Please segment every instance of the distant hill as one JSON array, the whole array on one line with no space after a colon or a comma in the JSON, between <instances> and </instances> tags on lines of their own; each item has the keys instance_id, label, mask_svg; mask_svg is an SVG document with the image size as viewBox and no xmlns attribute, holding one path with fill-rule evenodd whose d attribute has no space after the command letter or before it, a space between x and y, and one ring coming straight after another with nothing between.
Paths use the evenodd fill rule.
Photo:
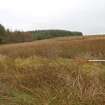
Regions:
<instances>
[{"instance_id":1,"label":"distant hill","mask_svg":"<svg viewBox=\"0 0 105 105\"><path fill-rule=\"evenodd\" d=\"M36 31L31 31L32 35L33 35L33 39L36 40L46 39L56 37L70 36L82 36L83 35L82 32L76 32L78 31L72 32L74 31L60 30L38 30Z\"/></svg>"},{"instance_id":2,"label":"distant hill","mask_svg":"<svg viewBox=\"0 0 105 105\"><path fill-rule=\"evenodd\" d=\"M39 40L51 38L57 37L70 36L82 36L83 35L82 32L75 32L64 30L44 30L30 31L25 31L27 32L21 31L15 31L13 32L8 29L4 29L6 28L4 26L0 24L0 43L13 43L26 42L30 42L35 40Z\"/></svg>"}]
</instances>

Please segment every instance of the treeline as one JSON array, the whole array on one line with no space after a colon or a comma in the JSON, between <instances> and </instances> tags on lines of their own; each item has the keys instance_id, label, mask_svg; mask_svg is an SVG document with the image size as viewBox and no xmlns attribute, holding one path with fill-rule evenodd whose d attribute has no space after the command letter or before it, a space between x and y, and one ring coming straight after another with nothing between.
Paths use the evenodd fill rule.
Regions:
<instances>
[{"instance_id":1,"label":"treeline","mask_svg":"<svg viewBox=\"0 0 105 105\"><path fill-rule=\"evenodd\" d=\"M83 35L82 32L75 32L63 30L44 30L30 31L25 32L21 31L15 31L13 32L8 29L4 29L6 28L4 26L0 24L0 43L13 43L26 42L30 42L35 40L39 40L51 38L56 37L71 36L82 36Z\"/></svg>"},{"instance_id":2,"label":"treeline","mask_svg":"<svg viewBox=\"0 0 105 105\"><path fill-rule=\"evenodd\" d=\"M36 40L46 39L56 37L70 36L80 36L84 35L80 32L75 32L63 30L39 30L35 31L31 31L32 35L33 35L33 39Z\"/></svg>"},{"instance_id":3,"label":"treeline","mask_svg":"<svg viewBox=\"0 0 105 105\"><path fill-rule=\"evenodd\" d=\"M5 43L14 43L25 42L29 42L33 41L32 33L26 32L14 31L15 32L11 32L7 33L5 40Z\"/></svg>"}]
</instances>

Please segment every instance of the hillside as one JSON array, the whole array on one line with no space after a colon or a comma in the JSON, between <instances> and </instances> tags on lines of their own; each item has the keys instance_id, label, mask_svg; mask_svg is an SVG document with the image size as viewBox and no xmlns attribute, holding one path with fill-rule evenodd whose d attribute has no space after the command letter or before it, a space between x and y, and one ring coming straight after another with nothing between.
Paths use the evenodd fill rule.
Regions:
<instances>
[{"instance_id":1,"label":"hillside","mask_svg":"<svg viewBox=\"0 0 105 105\"><path fill-rule=\"evenodd\" d=\"M89 59L105 59L105 36L78 36L74 37L62 37L50 39L48 39L32 42L28 42L16 44L11 44L1 45L0 48L0 105L105 105L105 67L104 62L88 62Z\"/></svg>"},{"instance_id":2,"label":"hillside","mask_svg":"<svg viewBox=\"0 0 105 105\"><path fill-rule=\"evenodd\" d=\"M52 38L59 37L72 36L83 36L83 34L84 33L75 31L73 32L74 31L60 30L36 30L38 31L33 31L31 32L34 40L39 40Z\"/></svg>"},{"instance_id":3,"label":"hillside","mask_svg":"<svg viewBox=\"0 0 105 105\"><path fill-rule=\"evenodd\" d=\"M23 32L25 31L10 31L9 29L5 29L5 28L4 26L0 24L0 44L4 44L8 43L6 44L13 43L27 42L31 42L33 41L46 39L58 37L72 36L70 37L77 36L83 36L83 33L82 32L74 31L60 30L42 30L28 31Z\"/></svg>"}]
</instances>

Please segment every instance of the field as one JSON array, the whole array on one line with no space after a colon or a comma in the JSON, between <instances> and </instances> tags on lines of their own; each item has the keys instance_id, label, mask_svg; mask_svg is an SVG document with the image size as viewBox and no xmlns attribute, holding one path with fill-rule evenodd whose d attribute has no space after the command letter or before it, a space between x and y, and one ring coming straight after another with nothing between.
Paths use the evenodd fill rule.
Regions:
<instances>
[{"instance_id":1,"label":"field","mask_svg":"<svg viewBox=\"0 0 105 105\"><path fill-rule=\"evenodd\" d=\"M105 105L105 63L103 62L90 62L87 60L94 59L105 59L105 36L85 36L83 37L63 37L58 38L48 39L32 42L28 42L17 44L9 44L1 45L0 48L0 105Z\"/></svg>"}]
</instances>

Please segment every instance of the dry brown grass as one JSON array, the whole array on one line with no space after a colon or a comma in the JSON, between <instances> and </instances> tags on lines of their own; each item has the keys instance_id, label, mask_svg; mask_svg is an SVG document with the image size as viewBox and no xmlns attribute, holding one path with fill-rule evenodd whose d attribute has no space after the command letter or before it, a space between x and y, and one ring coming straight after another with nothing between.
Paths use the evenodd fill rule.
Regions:
<instances>
[{"instance_id":1,"label":"dry brown grass","mask_svg":"<svg viewBox=\"0 0 105 105\"><path fill-rule=\"evenodd\" d=\"M96 38L91 37L87 38L89 37L84 37L84 39L81 38L83 37L75 38L70 38L66 37L68 38L59 38L46 40L33 42L16 44L4 45L0 46L0 54L5 55L7 55L13 57L29 57L34 55L38 56L47 57L56 57L71 58L78 57L78 56L83 58L88 57L86 56L97 58L97 57L99 58L103 58L104 60L105 56L105 37L94 37Z\"/></svg>"},{"instance_id":2,"label":"dry brown grass","mask_svg":"<svg viewBox=\"0 0 105 105\"><path fill-rule=\"evenodd\" d=\"M105 105L105 65L101 63L92 63L87 61L88 59L105 58L105 37L89 37L81 38L83 37L79 37L77 38L59 38L40 41L28 43L15 44L5 45L0 46L0 105Z\"/></svg>"}]
</instances>

